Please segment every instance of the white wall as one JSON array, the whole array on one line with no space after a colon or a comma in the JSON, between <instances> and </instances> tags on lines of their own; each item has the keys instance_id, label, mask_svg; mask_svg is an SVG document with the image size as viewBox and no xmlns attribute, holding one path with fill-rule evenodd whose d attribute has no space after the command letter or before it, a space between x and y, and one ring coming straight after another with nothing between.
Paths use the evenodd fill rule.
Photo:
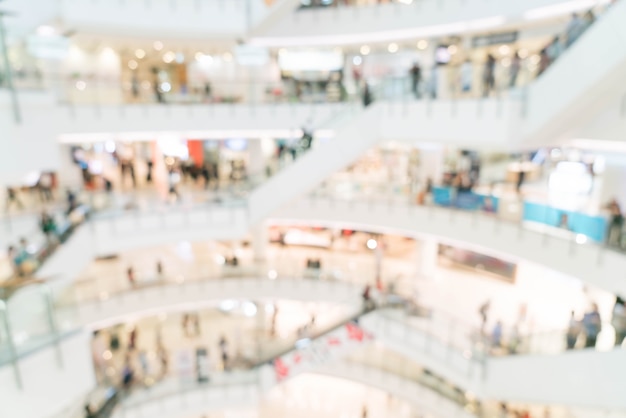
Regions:
<instances>
[{"instance_id":1,"label":"white wall","mask_svg":"<svg viewBox=\"0 0 626 418\"><path fill-rule=\"evenodd\" d=\"M96 386L95 378L89 346L92 333L86 331L77 333L63 340L60 344L60 354L63 364L59 366L56 348L52 346L48 346L19 360L19 369L23 384L23 389L19 389L16 384L12 368L6 365L0 368L0 416L15 418L41 418L51 416L75 402L88 393Z\"/></svg>"}]
</instances>

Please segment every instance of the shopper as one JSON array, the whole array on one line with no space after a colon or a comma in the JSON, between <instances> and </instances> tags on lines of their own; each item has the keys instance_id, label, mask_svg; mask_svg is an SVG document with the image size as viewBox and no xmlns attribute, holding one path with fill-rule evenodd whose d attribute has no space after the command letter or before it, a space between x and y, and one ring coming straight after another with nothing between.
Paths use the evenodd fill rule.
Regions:
<instances>
[{"instance_id":1,"label":"shopper","mask_svg":"<svg viewBox=\"0 0 626 418\"><path fill-rule=\"evenodd\" d=\"M545 72L545 71L549 66L551 62L550 58L547 51L547 48L545 48L541 50L539 55L540 57L539 65L538 69L537 76L538 77Z\"/></svg>"},{"instance_id":2,"label":"shopper","mask_svg":"<svg viewBox=\"0 0 626 418\"><path fill-rule=\"evenodd\" d=\"M137 338L138 330L137 332L137 328L135 325L129 334L128 345L128 351L134 351L136 348Z\"/></svg>"},{"instance_id":3,"label":"shopper","mask_svg":"<svg viewBox=\"0 0 626 418\"><path fill-rule=\"evenodd\" d=\"M152 183L153 173L153 168L154 164L152 160L148 159L146 163L147 169L146 179L146 183L148 184Z\"/></svg>"},{"instance_id":4,"label":"shopper","mask_svg":"<svg viewBox=\"0 0 626 418\"><path fill-rule=\"evenodd\" d=\"M472 89L473 79L473 65L470 59L466 59L463 63L460 68L460 77L461 89L463 93L470 93Z\"/></svg>"},{"instance_id":5,"label":"shopper","mask_svg":"<svg viewBox=\"0 0 626 418\"><path fill-rule=\"evenodd\" d=\"M218 342L221 355L222 362L222 366L224 371L227 371L229 366L228 344L228 343L225 336L223 334L220 338L219 343Z\"/></svg>"},{"instance_id":6,"label":"shopper","mask_svg":"<svg viewBox=\"0 0 626 418\"><path fill-rule=\"evenodd\" d=\"M362 96L363 101L363 105L364 107L368 107L373 101L372 93L371 93L369 85L366 81L364 85Z\"/></svg>"},{"instance_id":7,"label":"shopper","mask_svg":"<svg viewBox=\"0 0 626 418\"><path fill-rule=\"evenodd\" d=\"M271 320L270 331L270 335L272 338L276 336L276 331L278 314L279 310L277 305L275 303L273 306L273 311Z\"/></svg>"},{"instance_id":8,"label":"shopper","mask_svg":"<svg viewBox=\"0 0 626 418\"><path fill-rule=\"evenodd\" d=\"M489 311L491 306L491 301L487 299L479 308L479 314L481 321L481 334L484 334L486 323L487 325Z\"/></svg>"},{"instance_id":9,"label":"shopper","mask_svg":"<svg viewBox=\"0 0 626 418\"><path fill-rule=\"evenodd\" d=\"M420 97L419 85L421 80L421 68L416 61L413 65L409 71L409 73L411 80L411 90L413 94L416 98Z\"/></svg>"},{"instance_id":10,"label":"shopper","mask_svg":"<svg viewBox=\"0 0 626 418\"><path fill-rule=\"evenodd\" d=\"M373 302L371 296L371 287L368 283L368 285L366 285L362 294L363 304L363 308L366 312L370 310L374 307L372 306Z\"/></svg>"},{"instance_id":11,"label":"shopper","mask_svg":"<svg viewBox=\"0 0 626 418\"><path fill-rule=\"evenodd\" d=\"M48 173L42 173L38 183L38 187L40 192L41 200L45 202L49 202L53 200L52 189L52 176Z\"/></svg>"},{"instance_id":12,"label":"shopper","mask_svg":"<svg viewBox=\"0 0 626 418\"><path fill-rule=\"evenodd\" d=\"M171 168L169 172L168 178L169 186L169 195L177 200L180 198L179 192L177 187L181 179L181 177L179 173L176 169L172 168Z\"/></svg>"},{"instance_id":13,"label":"shopper","mask_svg":"<svg viewBox=\"0 0 626 418\"><path fill-rule=\"evenodd\" d=\"M625 301L618 295L613 309L611 325L614 327L615 335L615 346L621 346L623 342L626 337L626 310Z\"/></svg>"},{"instance_id":14,"label":"shopper","mask_svg":"<svg viewBox=\"0 0 626 418\"><path fill-rule=\"evenodd\" d=\"M598 305L593 302L591 311L585 313L582 322L585 334L585 348L594 348L596 345L596 341L599 334L601 330L602 326L601 318L598 309Z\"/></svg>"},{"instance_id":15,"label":"shopper","mask_svg":"<svg viewBox=\"0 0 626 418\"><path fill-rule=\"evenodd\" d=\"M548 59L549 63L551 64L556 61L561 54L563 50L563 45L560 36L556 35L553 39L551 43L546 47L546 52Z\"/></svg>"},{"instance_id":16,"label":"shopper","mask_svg":"<svg viewBox=\"0 0 626 418\"><path fill-rule=\"evenodd\" d=\"M606 208L609 211L610 219L607 236L607 244L611 246L620 247L621 243L622 230L624 222L624 217L622 213L621 208L618 202L614 199L607 204Z\"/></svg>"},{"instance_id":17,"label":"shopper","mask_svg":"<svg viewBox=\"0 0 626 418\"><path fill-rule=\"evenodd\" d=\"M575 317L575 312L572 310L566 334L566 346L568 350L574 349L577 341L581 332L581 323Z\"/></svg>"},{"instance_id":18,"label":"shopper","mask_svg":"<svg viewBox=\"0 0 626 418\"><path fill-rule=\"evenodd\" d=\"M570 21L567 26L566 31L566 38L565 47L568 48L578 39L583 32L585 28L585 22L575 13L573 13Z\"/></svg>"},{"instance_id":19,"label":"shopper","mask_svg":"<svg viewBox=\"0 0 626 418\"><path fill-rule=\"evenodd\" d=\"M123 388L127 391L129 390L133 382L134 378L134 372L132 368L130 357L127 354L125 361L122 371L122 384Z\"/></svg>"},{"instance_id":20,"label":"shopper","mask_svg":"<svg viewBox=\"0 0 626 418\"><path fill-rule=\"evenodd\" d=\"M495 71L496 59L492 54L488 54L486 59L483 77L484 87L484 97L488 97L489 95L495 87Z\"/></svg>"},{"instance_id":21,"label":"shopper","mask_svg":"<svg viewBox=\"0 0 626 418\"><path fill-rule=\"evenodd\" d=\"M66 214L69 215L78 207L77 198L74 192L70 189L69 188L66 192L66 197L67 207Z\"/></svg>"},{"instance_id":22,"label":"shopper","mask_svg":"<svg viewBox=\"0 0 626 418\"><path fill-rule=\"evenodd\" d=\"M42 211L40 219L40 227L46 238L49 244L56 235L56 223L53 217L49 215L46 211Z\"/></svg>"},{"instance_id":23,"label":"shopper","mask_svg":"<svg viewBox=\"0 0 626 418\"><path fill-rule=\"evenodd\" d=\"M126 271L127 279L132 288L136 286L136 279L134 269L132 266L129 266Z\"/></svg>"},{"instance_id":24,"label":"shopper","mask_svg":"<svg viewBox=\"0 0 626 418\"><path fill-rule=\"evenodd\" d=\"M19 198L16 189L11 187L7 187L6 192L6 208L7 212L9 210L11 205L16 205L18 209L24 209L24 206L22 202Z\"/></svg>"},{"instance_id":25,"label":"shopper","mask_svg":"<svg viewBox=\"0 0 626 418\"><path fill-rule=\"evenodd\" d=\"M491 334L491 344L492 348L497 349L501 347L502 345L503 326L502 322L498 320L494 326L494 327Z\"/></svg>"},{"instance_id":26,"label":"shopper","mask_svg":"<svg viewBox=\"0 0 626 418\"><path fill-rule=\"evenodd\" d=\"M157 260L156 265L156 274L158 279L162 279L164 270L163 265L161 260Z\"/></svg>"}]
</instances>

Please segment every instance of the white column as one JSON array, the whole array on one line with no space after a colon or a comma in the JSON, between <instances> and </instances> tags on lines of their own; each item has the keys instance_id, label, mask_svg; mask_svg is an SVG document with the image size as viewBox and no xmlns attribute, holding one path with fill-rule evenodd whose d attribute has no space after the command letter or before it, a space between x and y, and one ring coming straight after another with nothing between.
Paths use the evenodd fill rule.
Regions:
<instances>
[{"instance_id":1,"label":"white column","mask_svg":"<svg viewBox=\"0 0 626 418\"><path fill-rule=\"evenodd\" d=\"M438 242L431 239L422 239L417 242L416 248L417 250L417 259L418 265L417 267L418 277L423 278L431 278L435 273L437 264L438 252Z\"/></svg>"},{"instance_id":2,"label":"white column","mask_svg":"<svg viewBox=\"0 0 626 418\"><path fill-rule=\"evenodd\" d=\"M263 179L265 175L265 161L261 139L252 139L248 141L248 150L249 156L247 169L249 178L256 184L258 180Z\"/></svg>"},{"instance_id":3,"label":"white column","mask_svg":"<svg viewBox=\"0 0 626 418\"><path fill-rule=\"evenodd\" d=\"M82 186L82 174L80 169L76 163L73 160L70 146L65 144L60 144L60 165L57 174L57 178L60 189L68 188L77 189Z\"/></svg>"},{"instance_id":4,"label":"white column","mask_svg":"<svg viewBox=\"0 0 626 418\"><path fill-rule=\"evenodd\" d=\"M268 233L267 226L264 224L259 224L261 225L254 226L251 231L252 235L252 247L254 255L254 261L258 263L265 262L267 258L267 251L269 238Z\"/></svg>"}]
</instances>

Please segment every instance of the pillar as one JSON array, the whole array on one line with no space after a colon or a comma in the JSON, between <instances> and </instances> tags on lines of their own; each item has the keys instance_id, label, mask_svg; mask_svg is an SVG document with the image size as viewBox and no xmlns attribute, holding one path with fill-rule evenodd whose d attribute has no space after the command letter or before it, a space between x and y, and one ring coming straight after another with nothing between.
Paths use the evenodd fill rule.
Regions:
<instances>
[{"instance_id":1,"label":"pillar","mask_svg":"<svg viewBox=\"0 0 626 418\"><path fill-rule=\"evenodd\" d=\"M252 139L248 141L248 151L249 155L247 172L250 179L254 184L258 184L265 176L265 161L262 143L262 139Z\"/></svg>"},{"instance_id":2,"label":"pillar","mask_svg":"<svg viewBox=\"0 0 626 418\"><path fill-rule=\"evenodd\" d=\"M253 227L251 232L252 236L252 247L254 258L255 263L264 263L267 259L267 253L269 237L267 227L264 223L262 223Z\"/></svg>"},{"instance_id":3,"label":"pillar","mask_svg":"<svg viewBox=\"0 0 626 418\"><path fill-rule=\"evenodd\" d=\"M417 276L420 278L429 278L433 277L436 271L438 252L438 242L432 239L422 239L417 241L416 240L417 264L418 262L417 271Z\"/></svg>"}]
</instances>

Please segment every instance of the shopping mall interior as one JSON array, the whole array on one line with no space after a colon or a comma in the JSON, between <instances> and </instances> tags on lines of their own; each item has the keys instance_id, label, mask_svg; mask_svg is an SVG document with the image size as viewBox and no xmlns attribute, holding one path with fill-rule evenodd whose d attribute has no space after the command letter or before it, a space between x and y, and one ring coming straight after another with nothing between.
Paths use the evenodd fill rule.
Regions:
<instances>
[{"instance_id":1,"label":"shopping mall interior","mask_svg":"<svg viewBox=\"0 0 626 418\"><path fill-rule=\"evenodd\" d=\"M626 228L623 208L626 201L626 0L0 0L0 418L626 418Z\"/></svg>"}]
</instances>

